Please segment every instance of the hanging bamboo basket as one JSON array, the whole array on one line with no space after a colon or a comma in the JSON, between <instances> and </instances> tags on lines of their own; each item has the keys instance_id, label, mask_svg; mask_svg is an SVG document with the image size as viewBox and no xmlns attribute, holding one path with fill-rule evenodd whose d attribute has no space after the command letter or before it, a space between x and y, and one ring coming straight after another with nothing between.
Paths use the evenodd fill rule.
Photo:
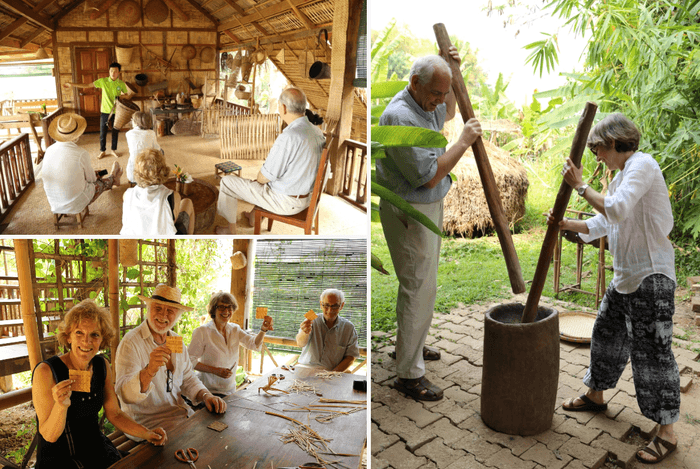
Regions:
<instances>
[{"instance_id":1,"label":"hanging bamboo basket","mask_svg":"<svg viewBox=\"0 0 700 469\"><path fill-rule=\"evenodd\" d=\"M116 54L116 61L123 66L128 64L131 62L131 58L133 53L134 47L127 47L115 46Z\"/></svg>"},{"instance_id":2,"label":"hanging bamboo basket","mask_svg":"<svg viewBox=\"0 0 700 469\"><path fill-rule=\"evenodd\" d=\"M120 239L119 242L119 256L121 265L125 267L130 267L134 266L138 264L138 247L139 239Z\"/></svg>"}]
</instances>

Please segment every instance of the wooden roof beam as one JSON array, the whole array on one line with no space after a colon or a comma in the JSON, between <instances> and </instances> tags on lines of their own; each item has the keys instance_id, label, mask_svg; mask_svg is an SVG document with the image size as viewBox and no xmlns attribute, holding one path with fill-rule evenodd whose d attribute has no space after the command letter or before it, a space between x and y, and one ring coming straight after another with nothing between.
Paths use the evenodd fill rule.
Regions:
<instances>
[{"instance_id":1,"label":"wooden roof beam","mask_svg":"<svg viewBox=\"0 0 700 469\"><path fill-rule=\"evenodd\" d=\"M24 48L44 32L46 31L45 29L40 27L21 42L20 47L20 48Z\"/></svg>"},{"instance_id":2,"label":"wooden roof beam","mask_svg":"<svg viewBox=\"0 0 700 469\"><path fill-rule=\"evenodd\" d=\"M267 18L271 17L290 10L290 7L288 3L282 2L255 12L245 16L245 12L236 5L235 4L233 0L223 0L228 4L232 6L243 17L237 19L224 22L218 27L219 31L231 29L240 25L244 25ZM309 2L309 0L288 0L295 7Z\"/></svg>"},{"instance_id":3,"label":"wooden roof beam","mask_svg":"<svg viewBox=\"0 0 700 469\"><path fill-rule=\"evenodd\" d=\"M207 2L203 3L203 5L201 6L193 0L185 0L196 9L210 20L214 25L218 25L218 20L204 8L203 7Z\"/></svg>"},{"instance_id":4,"label":"wooden roof beam","mask_svg":"<svg viewBox=\"0 0 700 469\"><path fill-rule=\"evenodd\" d=\"M324 29L328 31L329 35L329 39L331 38L333 22L325 24L317 25L313 30L306 30L294 33L279 35L272 35L259 38L260 45L280 43L284 41L292 41L302 39L309 37L316 37L320 31ZM252 40L237 44L236 48L241 47L256 46L258 38L253 38ZM224 46L222 46L222 51L229 50Z\"/></svg>"},{"instance_id":5,"label":"wooden roof beam","mask_svg":"<svg viewBox=\"0 0 700 469\"><path fill-rule=\"evenodd\" d=\"M233 43L239 44L241 43L240 39L231 32L227 30L227 31L222 32L225 34L235 42Z\"/></svg>"},{"instance_id":6,"label":"wooden roof beam","mask_svg":"<svg viewBox=\"0 0 700 469\"><path fill-rule=\"evenodd\" d=\"M99 10L95 11L90 14L90 18L93 20L97 19L105 13L117 0L107 0L97 9Z\"/></svg>"},{"instance_id":7,"label":"wooden roof beam","mask_svg":"<svg viewBox=\"0 0 700 469\"><path fill-rule=\"evenodd\" d=\"M11 24L4 30L0 32L0 40L1 40L8 36L14 31L26 23L29 20L23 16L16 20ZM40 13L43 9L54 3L57 0L44 0L32 8L32 11L36 13ZM21 48L39 35L35 33L31 35L29 40L25 39L22 43ZM44 28L38 28L39 34L44 31Z\"/></svg>"},{"instance_id":8,"label":"wooden roof beam","mask_svg":"<svg viewBox=\"0 0 700 469\"><path fill-rule=\"evenodd\" d=\"M313 29L315 26L305 14L299 10L295 4L290 0L286 0L286 2L291 8L295 15L304 25L307 30Z\"/></svg>"},{"instance_id":9,"label":"wooden roof beam","mask_svg":"<svg viewBox=\"0 0 700 469\"><path fill-rule=\"evenodd\" d=\"M54 16L54 21L57 26L59 21L65 16L78 6L83 4L87 0L73 0L72 2L63 8L61 10L58 14Z\"/></svg>"},{"instance_id":10,"label":"wooden roof beam","mask_svg":"<svg viewBox=\"0 0 700 469\"><path fill-rule=\"evenodd\" d=\"M179 17L182 21L189 21L189 15L186 14L177 4L174 0L163 0L173 11L173 13Z\"/></svg>"},{"instance_id":11,"label":"wooden roof beam","mask_svg":"<svg viewBox=\"0 0 700 469\"><path fill-rule=\"evenodd\" d=\"M54 31L55 28L52 20L46 16L39 13L29 8L26 4L19 0L0 0L1 3L18 14L26 18L43 26L50 31Z\"/></svg>"},{"instance_id":12,"label":"wooden roof beam","mask_svg":"<svg viewBox=\"0 0 700 469\"><path fill-rule=\"evenodd\" d=\"M0 32L0 40L1 40L9 36L13 32L15 31L27 22L27 19L23 17L20 17L13 22Z\"/></svg>"}]
</instances>

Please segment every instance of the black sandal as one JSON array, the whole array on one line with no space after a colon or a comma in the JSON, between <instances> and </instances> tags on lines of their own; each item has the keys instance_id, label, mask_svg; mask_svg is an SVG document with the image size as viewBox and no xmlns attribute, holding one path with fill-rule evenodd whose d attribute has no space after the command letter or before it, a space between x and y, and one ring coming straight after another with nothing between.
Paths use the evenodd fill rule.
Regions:
<instances>
[{"instance_id":1,"label":"black sandal","mask_svg":"<svg viewBox=\"0 0 700 469\"><path fill-rule=\"evenodd\" d=\"M583 405L575 406L577 407L572 406L568 407L564 405L562 405L563 410L568 411L574 412L583 411L591 411L596 412L603 411L607 410L607 403L600 404L596 403L589 398L584 394L583 394L578 397L585 403ZM575 398L571 401L572 405Z\"/></svg>"},{"instance_id":2,"label":"black sandal","mask_svg":"<svg viewBox=\"0 0 700 469\"><path fill-rule=\"evenodd\" d=\"M419 401L436 401L443 398L443 390L433 384L424 376L423 377L414 379L406 379L396 378L392 384L391 387L403 393L407 396Z\"/></svg>"},{"instance_id":3,"label":"black sandal","mask_svg":"<svg viewBox=\"0 0 700 469\"><path fill-rule=\"evenodd\" d=\"M636 453L636 458L641 462L645 464L656 464L662 461L670 454L676 450L678 444L673 444L657 436L656 436L650 441L649 445L640 450L647 453L656 459L652 460L647 460L639 456L639 452ZM648 447L653 444L655 449ZM664 454L663 447L667 450Z\"/></svg>"}]
</instances>

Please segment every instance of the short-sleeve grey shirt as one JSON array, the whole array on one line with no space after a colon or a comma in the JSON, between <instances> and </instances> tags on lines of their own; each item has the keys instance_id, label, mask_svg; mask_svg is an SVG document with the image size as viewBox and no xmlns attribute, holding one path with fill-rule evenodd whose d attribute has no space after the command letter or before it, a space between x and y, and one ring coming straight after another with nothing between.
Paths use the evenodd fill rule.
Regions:
<instances>
[{"instance_id":1,"label":"short-sleeve grey shirt","mask_svg":"<svg viewBox=\"0 0 700 469\"><path fill-rule=\"evenodd\" d=\"M303 116L294 120L276 139L260 171L270 181L269 186L274 192L291 196L304 195L312 192L325 140L323 133L319 128L310 123L306 117Z\"/></svg>"},{"instance_id":2,"label":"short-sleeve grey shirt","mask_svg":"<svg viewBox=\"0 0 700 469\"><path fill-rule=\"evenodd\" d=\"M431 203L444 199L451 186L451 179L448 175L432 189L423 186L436 175L438 167L437 160L446 150L442 148L398 147L386 149L387 158L377 159L376 168L376 174L377 182L386 187L407 201L415 203ZM407 87L396 95L389 104L380 118L380 125L407 126L421 127L440 132L444 126L446 115L446 107L444 103L437 106L436 110L431 112L425 112L410 94Z\"/></svg>"},{"instance_id":3,"label":"short-sleeve grey shirt","mask_svg":"<svg viewBox=\"0 0 700 469\"><path fill-rule=\"evenodd\" d=\"M358 336L354 326L350 321L339 316L333 327L329 329L326 324L323 315L319 315L312 323L312 330L307 344L303 349L298 363L314 366L320 366L327 370L332 370L347 356L359 357Z\"/></svg>"}]
</instances>

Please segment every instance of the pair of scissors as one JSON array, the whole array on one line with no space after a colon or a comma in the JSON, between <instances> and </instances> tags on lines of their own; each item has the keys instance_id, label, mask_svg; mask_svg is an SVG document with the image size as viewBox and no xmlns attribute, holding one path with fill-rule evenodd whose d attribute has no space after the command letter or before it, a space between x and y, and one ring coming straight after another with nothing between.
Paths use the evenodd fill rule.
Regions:
<instances>
[{"instance_id":1,"label":"pair of scissors","mask_svg":"<svg viewBox=\"0 0 700 469\"><path fill-rule=\"evenodd\" d=\"M197 450L193 448L187 448L187 450L179 449L175 452L175 456L179 461L184 462L189 464L192 469L196 469L194 462L197 460L199 455Z\"/></svg>"}]
</instances>

